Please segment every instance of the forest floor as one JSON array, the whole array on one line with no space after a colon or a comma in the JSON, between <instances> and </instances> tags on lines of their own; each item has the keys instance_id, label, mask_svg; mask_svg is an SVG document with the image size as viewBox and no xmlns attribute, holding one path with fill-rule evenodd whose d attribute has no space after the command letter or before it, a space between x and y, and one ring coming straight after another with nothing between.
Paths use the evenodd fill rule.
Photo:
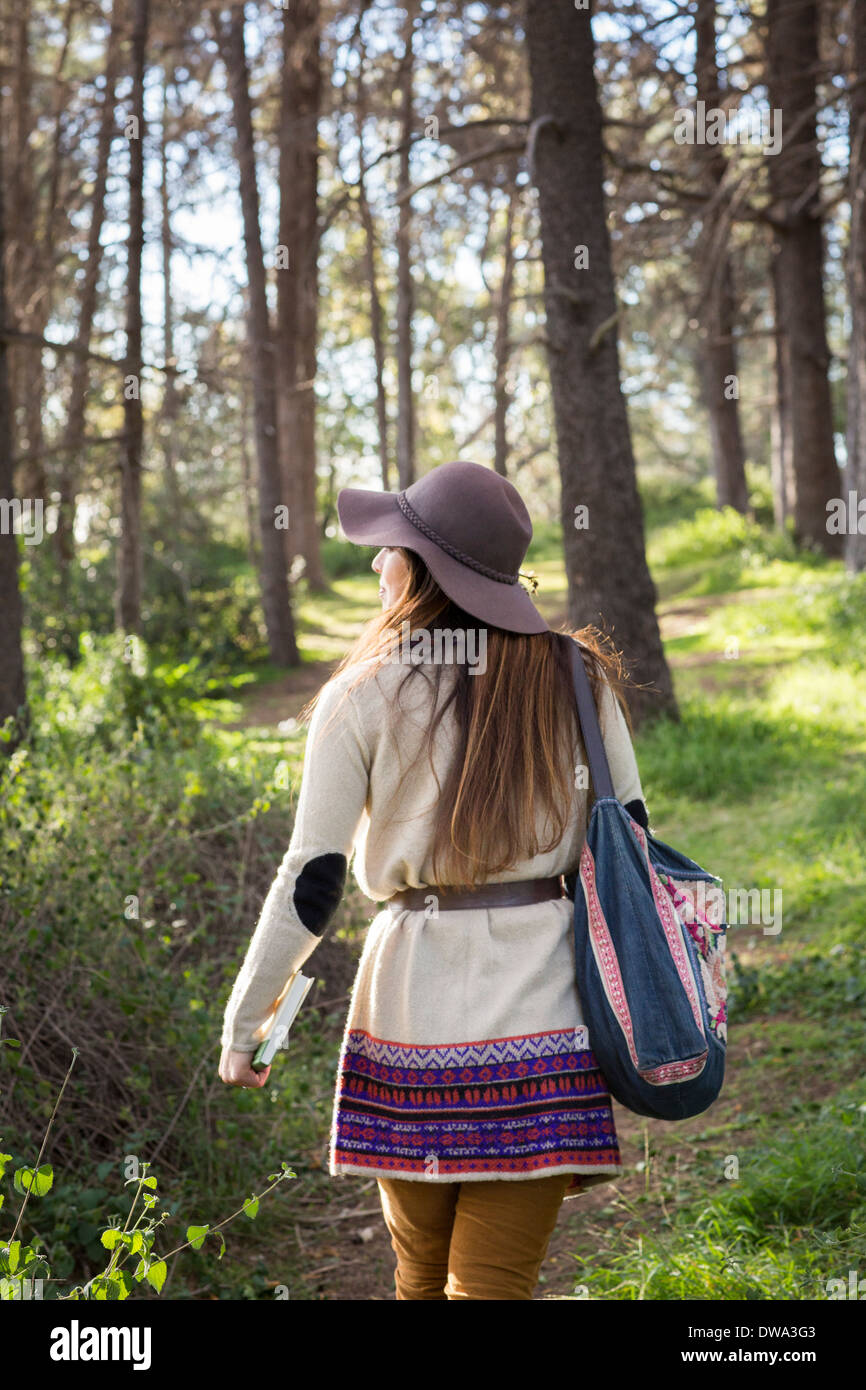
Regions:
<instances>
[{"instance_id":1,"label":"forest floor","mask_svg":"<svg viewBox=\"0 0 866 1390\"><path fill-rule=\"evenodd\" d=\"M826 1071L804 1065L803 1051L821 1046L820 1029L793 1010L768 1017L753 1015L731 1028L724 1091L709 1113L675 1125L645 1119L613 1105L623 1164L622 1175L613 1182L601 1184L562 1205L535 1297L542 1299L573 1298L582 1258L602 1258L615 1247L623 1227L634 1229L636 1216L646 1233L666 1225L676 1204L699 1197L711 1169L717 1174L731 1152L744 1153L774 1113L780 1121L793 1103L816 1106L827 1094ZM331 1180L322 1161L322 1174L310 1173L301 1214L274 1233L287 1242L302 1299L385 1300L394 1298L394 1258L381 1214L375 1180ZM755 677L747 661L734 673L724 645L706 642L696 650L688 650L690 640L724 604L748 605L779 597L779 588L758 587L740 592L674 599L659 606L660 624L677 682L688 670L690 686L710 694L742 679L745 686ZM320 661L245 692L240 722L228 727L266 730L294 717L327 677L336 662ZM329 995L336 980L348 992L358 952L336 940L329 944ZM778 950L778 943L756 932L739 951L751 966L759 966ZM854 1083L862 1070L862 1061L855 1050L842 1054L834 1070L834 1087ZM783 645L772 661L797 660ZM547 619L554 628L564 615L552 612Z\"/></svg>"}]
</instances>

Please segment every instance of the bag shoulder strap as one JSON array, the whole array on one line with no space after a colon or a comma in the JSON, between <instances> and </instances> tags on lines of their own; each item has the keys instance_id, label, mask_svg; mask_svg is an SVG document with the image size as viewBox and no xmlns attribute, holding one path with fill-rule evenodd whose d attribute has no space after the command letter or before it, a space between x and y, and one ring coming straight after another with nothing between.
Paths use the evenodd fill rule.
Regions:
<instances>
[{"instance_id":1,"label":"bag shoulder strap","mask_svg":"<svg viewBox=\"0 0 866 1390\"><path fill-rule=\"evenodd\" d=\"M582 654L583 648L573 639L569 637L569 652L572 668L577 706L578 717L583 743L586 750L596 800L603 797L614 797L613 785L590 680L586 671Z\"/></svg>"}]
</instances>

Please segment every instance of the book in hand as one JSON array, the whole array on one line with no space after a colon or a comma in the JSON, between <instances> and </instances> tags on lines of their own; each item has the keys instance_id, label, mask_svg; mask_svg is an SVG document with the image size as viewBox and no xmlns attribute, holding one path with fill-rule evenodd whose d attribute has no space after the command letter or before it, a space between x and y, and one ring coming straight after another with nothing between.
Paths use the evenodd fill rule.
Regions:
<instances>
[{"instance_id":1,"label":"book in hand","mask_svg":"<svg viewBox=\"0 0 866 1390\"><path fill-rule=\"evenodd\" d=\"M307 977L297 970L290 978L280 1000L269 1031L252 1058L251 1069L257 1073L262 1071L271 1064L279 1048L284 1046L291 1026L308 992L314 981L313 977Z\"/></svg>"}]
</instances>

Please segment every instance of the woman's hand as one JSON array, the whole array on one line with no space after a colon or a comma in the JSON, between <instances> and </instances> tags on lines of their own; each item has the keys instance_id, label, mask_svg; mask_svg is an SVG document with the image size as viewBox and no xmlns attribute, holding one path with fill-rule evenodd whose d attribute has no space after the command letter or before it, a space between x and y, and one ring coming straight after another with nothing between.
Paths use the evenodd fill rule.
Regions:
<instances>
[{"instance_id":1,"label":"woman's hand","mask_svg":"<svg viewBox=\"0 0 866 1390\"><path fill-rule=\"evenodd\" d=\"M253 1071L250 1065L255 1052L241 1052L225 1047L222 1051L219 1066L219 1076L224 1083L245 1088L261 1088L266 1083L271 1069L270 1065L260 1072Z\"/></svg>"}]
</instances>

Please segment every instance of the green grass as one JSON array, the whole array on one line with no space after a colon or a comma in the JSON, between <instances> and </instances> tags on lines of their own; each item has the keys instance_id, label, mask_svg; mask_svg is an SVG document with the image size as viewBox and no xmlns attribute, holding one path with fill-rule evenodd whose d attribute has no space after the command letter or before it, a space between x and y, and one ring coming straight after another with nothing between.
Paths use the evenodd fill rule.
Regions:
<instances>
[{"instance_id":1,"label":"green grass","mask_svg":"<svg viewBox=\"0 0 866 1390\"><path fill-rule=\"evenodd\" d=\"M843 1278L866 1259L866 1176L861 1162L866 1131L866 1108L863 1085L841 1091L822 1104L777 1110L764 1105L756 1116L758 1127L744 1152L735 1132L711 1135L722 1155L717 1163L694 1171L684 1201L671 1180L647 1182L647 1192L631 1203L621 1198L609 1211L626 1215L614 1228L609 1247L591 1256L575 1256L576 1297L628 1300L826 1300L829 1280Z\"/></svg>"}]
</instances>

